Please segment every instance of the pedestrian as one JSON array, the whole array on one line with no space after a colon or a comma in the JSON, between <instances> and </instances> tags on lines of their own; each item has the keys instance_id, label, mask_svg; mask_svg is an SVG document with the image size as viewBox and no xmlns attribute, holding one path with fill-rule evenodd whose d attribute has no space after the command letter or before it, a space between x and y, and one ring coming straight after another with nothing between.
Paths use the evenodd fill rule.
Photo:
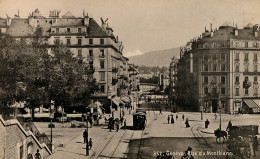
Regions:
<instances>
[{"instance_id":1,"label":"pedestrian","mask_svg":"<svg viewBox=\"0 0 260 159\"><path fill-rule=\"evenodd\" d=\"M116 122L115 126L116 124L116 130L118 133L119 128L119 124Z\"/></svg>"},{"instance_id":2,"label":"pedestrian","mask_svg":"<svg viewBox=\"0 0 260 159\"><path fill-rule=\"evenodd\" d=\"M208 125L211 123L207 120L209 119L206 119L205 124L205 128L208 128Z\"/></svg>"},{"instance_id":3,"label":"pedestrian","mask_svg":"<svg viewBox=\"0 0 260 159\"><path fill-rule=\"evenodd\" d=\"M176 113L176 121L178 118L178 113Z\"/></svg>"},{"instance_id":4,"label":"pedestrian","mask_svg":"<svg viewBox=\"0 0 260 159\"><path fill-rule=\"evenodd\" d=\"M125 113L123 109L122 111L122 115L125 116Z\"/></svg>"},{"instance_id":5,"label":"pedestrian","mask_svg":"<svg viewBox=\"0 0 260 159\"><path fill-rule=\"evenodd\" d=\"M126 131L126 118L124 121L124 128Z\"/></svg>"},{"instance_id":6,"label":"pedestrian","mask_svg":"<svg viewBox=\"0 0 260 159\"><path fill-rule=\"evenodd\" d=\"M42 159L40 152L39 154L39 149L37 149L37 151L34 156L35 156L35 159Z\"/></svg>"},{"instance_id":7,"label":"pedestrian","mask_svg":"<svg viewBox=\"0 0 260 159\"><path fill-rule=\"evenodd\" d=\"M183 113L182 117L183 121L185 117Z\"/></svg>"},{"instance_id":8,"label":"pedestrian","mask_svg":"<svg viewBox=\"0 0 260 159\"><path fill-rule=\"evenodd\" d=\"M214 117L215 115L215 121L217 118L217 114L215 112Z\"/></svg>"},{"instance_id":9,"label":"pedestrian","mask_svg":"<svg viewBox=\"0 0 260 159\"><path fill-rule=\"evenodd\" d=\"M92 128L93 123L92 118L91 116L89 121L90 123L90 128Z\"/></svg>"},{"instance_id":10,"label":"pedestrian","mask_svg":"<svg viewBox=\"0 0 260 159\"><path fill-rule=\"evenodd\" d=\"M168 125L170 121L170 116L168 115L167 121L168 119Z\"/></svg>"},{"instance_id":11,"label":"pedestrian","mask_svg":"<svg viewBox=\"0 0 260 159\"><path fill-rule=\"evenodd\" d=\"M162 115L162 109L160 107L160 113L158 113Z\"/></svg>"},{"instance_id":12,"label":"pedestrian","mask_svg":"<svg viewBox=\"0 0 260 159\"><path fill-rule=\"evenodd\" d=\"M123 124L124 118L122 116L120 119L121 127Z\"/></svg>"},{"instance_id":13,"label":"pedestrian","mask_svg":"<svg viewBox=\"0 0 260 159\"><path fill-rule=\"evenodd\" d=\"M186 119L186 123L185 121L186 128L190 127L189 122L187 117Z\"/></svg>"},{"instance_id":14,"label":"pedestrian","mask_svg":"<svg viewBox=\"0 0 260 159\"><path fill-rule=\"evenodd\" d=\"M171 118L171 123L174 124L174 119L173 114Z\"/></svg>"},{"instance_id":15,"label":"pedestrian","mask_svg":"<svg viewBox=\"0 0 260 159\"><path fill-rule=\"evenodd\" d=\"M253 141L253 146L252 144L253 147L254 157L256 157L256 152L254 151L258 151L258 145L259 145L258 141L257 136L254 136Z\"/></svg>"},{"instance_id":16,"label":"pedestrian","mask_svg":"<svg viewBox=\"0 0 260 159\"><path fill-rule=\"evenodd\" d=\"M93 145L93 142L91 137L88 144L89 148L90 151Z\"/></svg>"},{"instance_id":17,"label":"pedestrian","mask_svg":"<svg viewBox=\"0 0 260 159\"><path fill-rule=\"evenodd\" d=\"M229 131L232 126L232 124L230 120L226 129L226 131Z\"/></svg>"},{"instance_id":18,"label":"pedestrian","mask_svg":"<svg viewBox=\"0 0 260 159\"><path fill-rule=\"evenodd\" d=\"M83 133L84 143L86 143L88 137L88 133L86 129L85 130Z\"/></svg>"}]
</instances>

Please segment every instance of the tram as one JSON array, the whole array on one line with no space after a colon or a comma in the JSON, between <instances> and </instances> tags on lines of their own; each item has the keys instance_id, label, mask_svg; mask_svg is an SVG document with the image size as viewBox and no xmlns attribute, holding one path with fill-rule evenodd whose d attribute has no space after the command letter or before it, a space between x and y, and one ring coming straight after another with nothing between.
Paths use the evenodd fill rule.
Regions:
<instances>
[{"instance_id":1,"label":"tram","mask_svg":"<svg viewBox=\"0 0 260 159\"><path fill-rule=\"evenodd\" d=\"M147 120L146 119L146 113L144 112L137 112L133 114L133 129L136 130L143 130L145 129Z\"/></svg>"}]
</instances>

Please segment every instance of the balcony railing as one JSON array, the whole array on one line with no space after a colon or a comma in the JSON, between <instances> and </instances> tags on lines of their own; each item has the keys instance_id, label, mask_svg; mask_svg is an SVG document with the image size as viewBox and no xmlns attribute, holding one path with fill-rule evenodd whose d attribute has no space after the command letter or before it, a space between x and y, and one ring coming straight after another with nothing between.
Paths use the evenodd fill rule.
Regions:
<instances>
[{"instance_id":1,"label":"balcony railing","mask_svg":"<svg viewBox=\"0 0 260 159\"><path fill-rule=\"evenodd\" d=\"M117 84L118 80L119 79L116 79L112 78L112 85L113 85Z\"/></svg>"},{"instance_id":2,"label":"balcony railing","mask_svg":"<svg viewBox=\"0 0 260 159\"><path fill-rule=\"evenodd\" d=\"M113 67L112 70L112 72L118 72L118 68Z\"/></svg>"}]
</instances>

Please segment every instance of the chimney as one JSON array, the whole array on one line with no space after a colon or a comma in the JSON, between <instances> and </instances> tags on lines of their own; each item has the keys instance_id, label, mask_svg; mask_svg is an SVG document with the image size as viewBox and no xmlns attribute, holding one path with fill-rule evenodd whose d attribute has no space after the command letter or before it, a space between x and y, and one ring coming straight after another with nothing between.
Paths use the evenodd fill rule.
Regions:
<instances>
[{"instance_id":1,"label":"chimney","mask_svg":"<svg viewBox=\"0 0 260 159\"><path fill-rule=\"evenodd\" d=\"M213 37L213 33L214 34L212 30L210 33L210 37Z\"/></svg>"},{"instance_id":2,"label":"chimney","mask_svg":"<svg viewBox=\"0 0 260 159\"><path fill-rule=\"evenodd\" d=\"M237 36L238 36L238 30L236 29L234 29L234 35Z\"/></svg>"},{"instance_id":3,"label":"chimney","mask_svg":"<svg viewBox=\"0 0 260 159\"><path fill-rule=\"evenodd\" d=\"M193 73L193 55L194 54L190 53L190 73Z\"/></svg>"},{"instance_id":4,"label":"chimney","mask_svg":"<svg viewBox=\"0 0 260 159\"><path fill-rule=\"evenodd\" d=\"M86 16L85 15L85 10L84 12L84 24L85 26L89 26L89 19L88 12Z\"/></svg>"},{"instance_id":5,"label":"chimney","mask_svg":"<svg viewBox=\"0 0 260 159\"><path fill-rule=\"evenodd\" d=\"M256 29L254 32L254 36L257 37L258 35L258 33Z\"/></svg>"},{"instance_id":6,"label":"chimney","mask_svg":"<svg viewBox=\"0 0 260 159\"><path fill-rule=\"evenodd\" d=\"M10 17L6 14L7 16L6 22L7 26L10 26L11 25L11 21L12 21Z\"/></svg>"}]
</instances>

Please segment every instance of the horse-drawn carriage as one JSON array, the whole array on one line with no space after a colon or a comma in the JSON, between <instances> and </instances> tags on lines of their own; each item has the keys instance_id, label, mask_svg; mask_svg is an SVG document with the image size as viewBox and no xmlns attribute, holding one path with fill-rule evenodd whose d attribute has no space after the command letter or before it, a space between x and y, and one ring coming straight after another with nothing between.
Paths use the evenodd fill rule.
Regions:
<instances>
[{"instance_id":1,"label":"horse-drawn carriage","mask_svg":"<svg viewBox=\"0 0 260 159\"><path fill-rule=\"evenodd\" d=\"M251 143L254 136L257 135L258 135L258 126L256 125L243 125L239 126L232 126L228 127L228 137L227 148L227 152L231 152L232 153L227 153L227 158L232 158L236 159L237 158L242 159L240 158L245 159L250 158L251 154L251 150L250 143Z\"/></svg>"}]
</instances>

